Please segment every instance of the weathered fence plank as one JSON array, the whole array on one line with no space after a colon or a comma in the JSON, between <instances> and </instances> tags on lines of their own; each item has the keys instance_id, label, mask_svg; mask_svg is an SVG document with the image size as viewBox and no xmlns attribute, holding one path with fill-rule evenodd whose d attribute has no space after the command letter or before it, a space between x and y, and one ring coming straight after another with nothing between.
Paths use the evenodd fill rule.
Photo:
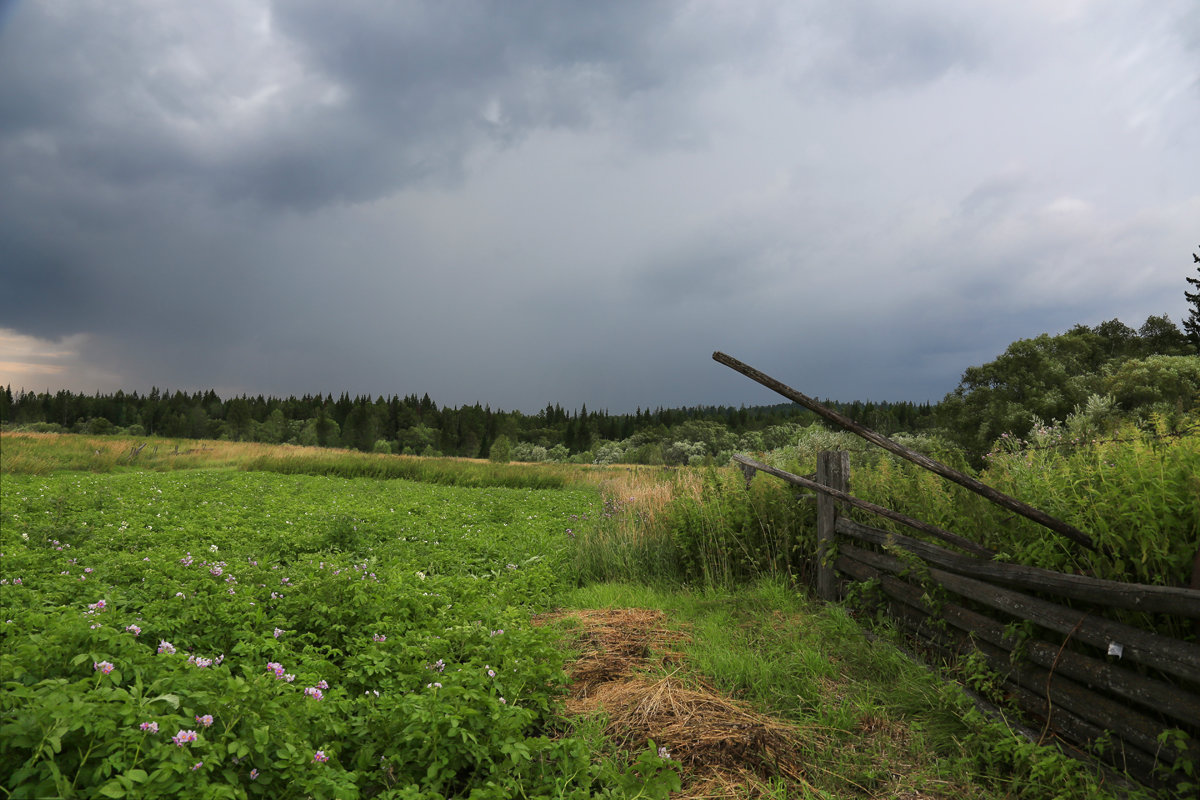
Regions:
<instances>
[{"instance_id":1,"label":"weathered fence plank","mask_svg":"<svg viewBox=\"0 0 1200 800\"><path fill-rule=\"evenodd\" d=\"M1108 663L1034 638L1022 641L1008 633L1000 622L954 603L943 603L935 609L926 602L923 591L918 587L853 559L852 555L845 555L836 562L838 568L860 580L877 578L887 594L928 615L934 615L966 633L1009 651L1020 646L1031 662L1116 695L1143 707L1170 717L1186 725L1195 725L1200 719L1200 697L1178 687L1144 676L1115 664Z\"/></svg>"},{"instance_id":2,"label":"weathered fence plank","mask_svg":"<svg viewBox=\"0 0 1200 800\"><path fill-rule=\"evenodd\" d=\"M927 571L933 580L949 590L995 609L1070 636L1105 651L1112 642L1122 645L1125 658L1191 681L1200 681L1200 646L1172 639L1023 594L1014 590L1000 588L978 580L931 567ZM839 551L878 569L897 574L910 568L906 563L895 557L858 548L848 544L841 544Z\"/></svg>"},{"instance_id":3,"label":"weathered fence plank","mask_svg":"<svg viewBox=\"0 0 1200 800\"><path fill-rule=\"evenodd\" d=\"M1085 754L1091 758L1099 758L1119 769L1127 772L1148 787L1160 787L1164 785L1155 771L1160 759L1129 744L1121 736L1113 736L1111 731L1098 727L1048 700L1044 694L1027 689L1010 678L1006 678L1004 688L1017 706L1036 719L1047 722L1061 744L1072 743L1076 749L1081 744L1093 744L1099 740L1108 739L1109 750L1102 755L1089 751L1076 750L1081 756Z\"/></svg>"},{"instance_id":4,"label":"weathered fence plank","mask_svg":"<svg viewBox=\"0 0 1200 800\"><path fill-rule=\"evenodd\" d=\"M937 650L951 654L978 651L991 669L1006 681L1006 690L1023 710L1044 720L1049 715L1052 728L1079 743L1089 745L1102 736L1119 752L1121 759L1108 759L1118 766L1128 768L1144 782L1154 782L1154 769L1159 761L1170 764L1182 758L1200 760L1200 745L1193 743L1186 751L1167 753L1157 739L1164 727L1162 723L1071 680L1053 659L1048 669L1026 663L1013 664L1008 649L971 635L967 630L959 634L930 627L929 607L912 592L914 587L846 556L838 558L839 567L860 580L879 579L881 587L889 597L889 612L903 628Z\"/></svg>"},{"instance_id":5,"label":"weathered fence plank","mask_svg":"<svg viewBox=\"0 0 1200 800\"><path fill-rule=\"evenodd\" d=\"M959 654L978 650L990 667L1001 675L1003 691L1007 698L1030 717L1043 723L1049 722L1049 731L1043 735L1053 734L1051 741L1070 746L1063 751L1082 760L1098 758L1097 754L1079 749L1080 745L1090 747L1098 740L1105 739L1109 744L1108 751L1099 758L1128 773L1147 786L1162 786L1155 773L1160 759L1127 741L1120 733L1087 720L1048 699L1042 687L1032 690L1017 682L1014 676L1001 674L1007 663L999 654L987 655L967 635L953 636L930 629L921 614L898 600L891 600L888 607L899 627L927 645L943 652Z\"/></svg>"},{"instance_id":6,"label":"weathered fence plank","mask_svg":"<svg viewBox=\"0 0 1200 800\"><path fill-rule=\"evenodd\" d=\"M1012 586L1055 594L1063 597L1116 608L1200 618L1200 591L1176 587L1156 586L1119 582L1062 573L1037 567L969 558L907 536L864 525L842 516L837 522L837 532L856 539L880 545L894 544L919 556L924 560L956 573L999 582Z\"/></svg>"}]
</instances>

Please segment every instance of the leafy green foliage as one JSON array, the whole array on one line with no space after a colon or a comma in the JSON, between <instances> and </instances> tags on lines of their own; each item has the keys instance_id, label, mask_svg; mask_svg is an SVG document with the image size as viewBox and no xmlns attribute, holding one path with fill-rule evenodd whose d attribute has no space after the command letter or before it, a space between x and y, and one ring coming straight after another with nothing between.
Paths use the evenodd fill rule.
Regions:
<instances>
[{"instance_id":1,"label":"leafy green foliage","mask_svg":"<svg viewBox=\"0 0 1200 800\"><path fill-rule=\"evenodd\" d=\"M564 672L554 633L530 624L531 613L549 606L563 582L567 521L595 501L591 492L447 488L401 482L260 473L180 471L5 476L0 512L3 523L0 641L0 787L10 797L356 798L361 797L664 796L662 771L643 770L626 785L604 777L578 742L554 737Z\"/></svg>"},{"instance_id":2,"label":"leafy green foliage","mask_svg":"<svg viewBox=\"0 0 1200 800\"><path fill-rule=\"evenodd\" d=\"M1080 324L1064 334L1017 340L992 362L968 368L955 391L948 395L938 407L937 415L956 442L974 456L977 467L993 442L1005 433L1024 438L1039 420L1060 422L1087 403L1089 396L1120 393L1118 403L1128 412L1156 403L1180 403L1189 408L1197 402L1193 376L1200 368L1200 356L1195 356L1187 339L1166 316L1150 316L1136 334L1116 319L1091 328Z\"/></svg>"},{"instance_id":3,"label":"leafy green foliage","mask_svg":"<svg viewBox=\"0 0 1200 800\"><path fill-rule=\"evenodd\" d=\"M1037 425L1027 441L1002 436L998 449L990 456L980 479L1092 534L1099 546L1099 552L1086 551L1047 534L1042 528L1024 520L1010 520L989 504L974 525L979 540L1018 562L1123 581L1163 585L1187 585L1200 534L1200 435L1169 436L1165 418L1158 416L1158 429L1148 436L1128 422L1106 439L1094 443L1082 440L1070 425Z\"/></svg>"},{"instance_id":4,"label":"leafy green foliage","mask_svg":"<svg viewBox=\"0 0 1200 800\"><path fill-rule=\"evenodd\" d=\"M1173 356L1158 355L1140 359L1129 359L1105 372L1102 382L1102 388L1105 393L1112 396L1120 408L1127 411L1153 407L1177 408L1181 411L1187 411L1200 405L1200 356Z\"/></svg>"}]
</instances>

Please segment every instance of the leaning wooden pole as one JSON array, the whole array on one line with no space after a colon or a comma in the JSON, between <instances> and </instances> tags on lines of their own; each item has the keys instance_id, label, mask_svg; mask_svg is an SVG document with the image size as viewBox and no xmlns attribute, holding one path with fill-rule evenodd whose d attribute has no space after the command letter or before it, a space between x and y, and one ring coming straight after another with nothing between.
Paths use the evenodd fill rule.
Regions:
<instances>
[{"instance_id":1,"label":"leaning wooden pole","mask_svg":"<svg viewBox=\"0 0 1200 800\"><path fill-rule=\"evenodd\" d=\"M1098 549L1091 536L1069 524L1014 498L1000 492L961 472L897 443L821 404L817 401L732 357L718 351L713 353L713 359L812 411L823 418L850 431L892 453L910 461L974 492L997 504L1048 528L1091 550Z\"/></svg>"}]
</instances>

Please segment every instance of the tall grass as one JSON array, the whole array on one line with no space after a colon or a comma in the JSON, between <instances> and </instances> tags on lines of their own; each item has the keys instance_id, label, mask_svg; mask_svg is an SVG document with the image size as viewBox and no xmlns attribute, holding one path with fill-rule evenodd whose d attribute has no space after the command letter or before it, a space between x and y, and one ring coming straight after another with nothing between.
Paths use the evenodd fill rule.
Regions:
<instances>
[{"instance_id":1,"label":"tall grass","mask_svg":"<svg viewBox=\"0 0 1200 800\"><path fill-rule=\"evenodd\" d=\"M987 468L976 475L984 482L1089 533L1099 546L1092 552L920 467L877 449L864 451L860 442L851 454L850 494L948 529L991 548L1005 561L1135 583L1187 586L1200 545L1200 433L1177 437L1149 436L1130 425L1106 442L1070 442L1061 429L1042 428L1038 439L991 454ZM722 586L755 577L786 575L808 583L815 551L815 512L811 503L776 478L759 474L747 489L740 471L730 467L680 472L658 480L652 504L638 499L639 493L606 489L606 515L580 537L575 558L583 580L663 579ZM815 469L816 451L830 445L851 445L842 435L816 431L790 447L768 455L767 460L802 475ZM970 473L963 454L935 439L914 442L930 456ZM860 520L876 527L899 528L880 517L855 511ZM680 490L681 475L689 475L686 492Z\"/></svg>"},{"instance_id":2,"label":"tall grass","mask_svg":"<svg viewBox=\"0 0 1200 800\"><path fill-rule=\"evenodd\" d=\"M1155 585L1188 586L1200 541L1200 433L1177 437L1152 436L1130 426L1104 441L1072 442L1061 427L1042 426L1031 441L1018 442L992 453L978 479L1088 533L1097 545L1092 551L913 465L888 456L867 467L851 464L851 493L957 532L996 551L1001 560L1121 581ZM890 526L875 516L862 521L881 527Z\"/></svg>"},{"instance_id":3,"label":"tall grass","mask_svg":"<svg viewBox=\"0 0 1200 800\"><path fill-rule=\"evenodd\" d=\"M677 582L683 579L679 556L668 529L661 520L678 498L690 498L694 503L701 496L696 472L686 469L672 470L650 467L615 470L596 481L602 496L602 509L597 517L581 521L579 528L573 531L575 546L571 550L575 575L581 583L609 580L656 582L661 581Z\"/></svg>"},{"instance_id":4,"label":"tall grass","mask_svg":"<svg viewBox=\"0 0 1200 800\"><path fill-rule=\"evenodd\" d=\"M811 554L815 549L810 507L779 482L756 477L748 491L741 472L730 468L682 468L675 470L647 470L627 474L622 480L600 483L604 501L602 516L580 530L572 555L579 581L627 580L728 586L747 577L785 577L802 580L811 566Z\"/></svg>"},{"instance_id":5,"label":"tall grass","mask_svg":"<svg viewBox=\"0 0 1200 800\"><path fill-rule=\"evenodd\" d=\"M805 581L811 570L815 548L815 509L801 494L776 480L767 480L765 476L756 477L748 488L739 469L712 469L705 473L701 500L695 503L683 498L672 507L670 517L664 520L679 551L689 581L716 586L730 586L745 580L766 577Z\"/></svg>"}]
</instances>

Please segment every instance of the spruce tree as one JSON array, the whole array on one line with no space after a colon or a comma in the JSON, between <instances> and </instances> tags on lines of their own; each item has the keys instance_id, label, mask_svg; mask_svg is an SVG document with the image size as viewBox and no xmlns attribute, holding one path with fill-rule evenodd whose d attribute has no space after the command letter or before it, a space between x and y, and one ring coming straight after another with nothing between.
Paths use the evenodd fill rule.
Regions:
<instances>
[{"instance_id":1,"label":"spruce tree","mask_svg":"<svg viewBox=\"0 0 1200 800\"><path fill-rule=\"evenodd\" d=\"M1185 290L1185 297L1192 306L1188 316L1182 323L1187 336L1195 350L1200 354L1200 278L1187 277L1187 282L1197 288L1195 292L1189 292ZM1200 264L1200 254L1193 253L1194 263ZM1195 268L1200 274L1200 266Z\"/></svg>"}]
</instances>

